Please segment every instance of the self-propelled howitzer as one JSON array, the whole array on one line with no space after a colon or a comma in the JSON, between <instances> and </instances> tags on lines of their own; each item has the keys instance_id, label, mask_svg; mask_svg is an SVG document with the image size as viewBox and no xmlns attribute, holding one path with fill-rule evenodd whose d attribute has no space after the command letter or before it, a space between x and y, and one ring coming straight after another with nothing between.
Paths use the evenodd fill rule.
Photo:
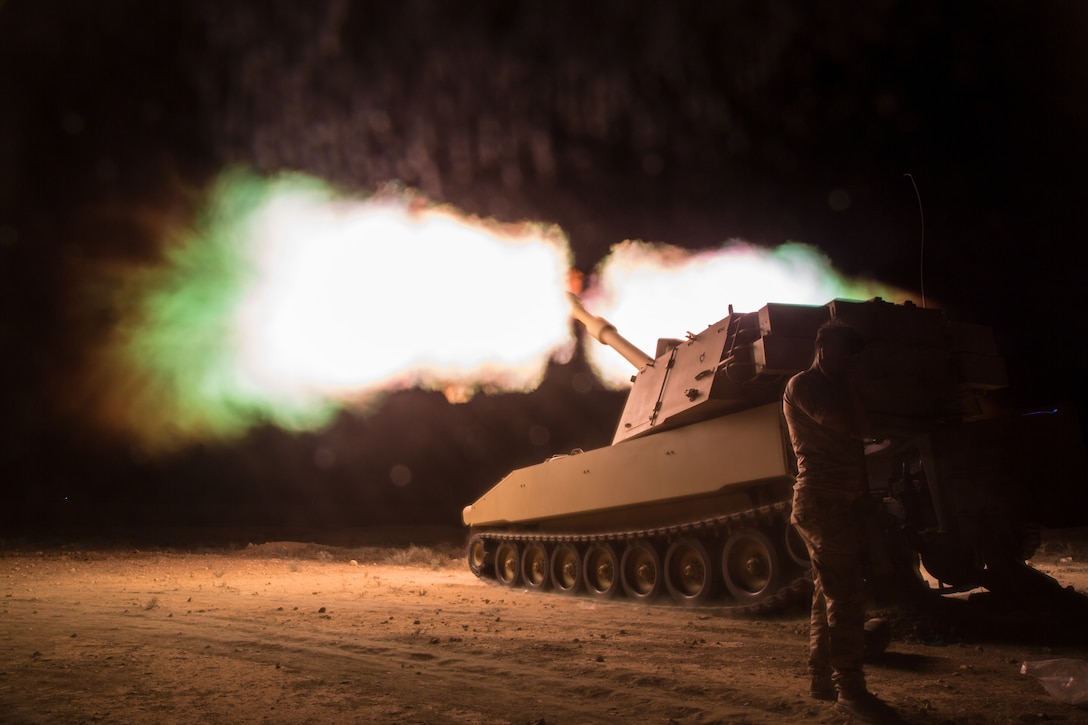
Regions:
<instances>
[{"instance_id":1,"label":"self-propelled howitzer","mask_svg":"<svg viewBox=\"0 0 1088 725\"><path fill-rule=\"evenodd\" d=\"M873 443L867 449L869 488L880 525L869 553L871 581L876 589L922 582L919 560L939 590L1023 586L1026 560L1038 545L1038 525L1078 525L1064 501L1085 495L1079 434L1070 411L1058 410L1027 416L997 411L986 397L1007 384L1006 368L989 327L950 321L938 310L885 302L836 300L822 306L769 304L756 312L735 313L684 339L659 340L656 356L647 355L571 297L572 313L598 341L615 348L637 371L611 447L551 457L542 463L513 471L462 512L470 530L468 557L471 571L510 586L640 600L669 596L677 603L760 608L775 607L808 593L808 554L789 521L795 463L781 411L781 393L788 378L811 365L816 330L832 318L851 325L868 341L859 364L859 385L873 428Z\"/></svg>"}]
</instances>

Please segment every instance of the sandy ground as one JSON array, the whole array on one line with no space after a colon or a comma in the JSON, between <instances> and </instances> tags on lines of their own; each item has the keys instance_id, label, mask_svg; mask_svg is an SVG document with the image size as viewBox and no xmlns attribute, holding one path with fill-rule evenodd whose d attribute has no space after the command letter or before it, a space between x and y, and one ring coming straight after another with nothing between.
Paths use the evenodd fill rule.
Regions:
<instances>
[{"instance_id":1,"label":"sandy ground","mask_svg":"<svg viewBox=\"0 0 1088 725\"><path fill-rule=\"evenodd\" d=\"M460 559L424 551L421 563L370 563L352 549L274 542L233 551L169 552L66 550L0 552L0 721L7 723L655 723L710 723L847 722L829 704L808 699L805 663L807 620L802 611L767 621L728 615L720 611L604 602L504 588L475 578ZM1022 661L1067 657L1088 660L1088 646L997 638L967 640L919 635L900 623L887 654L867 666L871 689L898 707L911 723L1088 722L1088 709L1056 701L1035 678L1018 674ZM1086 592L1088 564L1080 554L1054 549L1032 562L1066 584Z\"/></svg>"}]
</instances>

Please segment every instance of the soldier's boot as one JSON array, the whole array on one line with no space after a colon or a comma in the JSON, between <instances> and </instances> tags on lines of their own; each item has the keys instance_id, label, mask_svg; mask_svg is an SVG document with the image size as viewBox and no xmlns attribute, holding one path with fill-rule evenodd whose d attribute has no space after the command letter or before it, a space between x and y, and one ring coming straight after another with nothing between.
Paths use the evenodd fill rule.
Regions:
<instances>
[{"instance_id":1,"label":"soldier's boot","mask_svg":"<svg viewBox=\"0 0 1088 725\"><path fill-rule=\"evenodd\" d=\"M880 725L888 725L902 722L896 710L866 690L848 694L844 692L839 692L835 707L838 711L851 716L865 723L874 723Z\"/></svg>"},{"instance_id":2,"label":"soldier's boot","mask_svg":"<svg viewBox=\"0 0 1088 725\"><path fill-rule=\"evenodd\" d=\"M833 702L837 700L838 694L837 689L832 678L832 673L830 669L825 669L814 667L810 667L810 696L814 699Z\"/></svg>"}]
</instances>

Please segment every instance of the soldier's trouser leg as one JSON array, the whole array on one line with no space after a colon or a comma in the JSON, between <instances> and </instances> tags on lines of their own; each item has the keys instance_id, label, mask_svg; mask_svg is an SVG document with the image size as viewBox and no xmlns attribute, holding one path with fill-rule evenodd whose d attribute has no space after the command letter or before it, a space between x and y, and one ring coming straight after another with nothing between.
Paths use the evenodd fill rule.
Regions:
<instances>
[{"instance_id":1,"label":"soldier's trouser leg","mask_svg":"<svg viewBox=\"0 0 1088 725\"><path fill-rule=\"evenodd\" d=\"M847 695L865 691L865 683L862 667L864 648L865 595L862 562L863 533L860 514L855 503L832 499L819 498L799 492L794 499L793 521L808 548L813 567L814 587L810 634L810 667L816 674L830 670L837 689Z\"/></svg>"},{"instance_id":2,"label":"soldier's trouser leg","mask_svg":"<svg viewBox=\"0 0 1088 725\"><path fill-rule=\"evenodd\" d=\"M813 566L813 577L814 587L813 591L810 621L810 646L809 667L811 675L830 678L832 674L828 637L827 612L826 600L818 573Z\"/></svg>"}]
</instances>

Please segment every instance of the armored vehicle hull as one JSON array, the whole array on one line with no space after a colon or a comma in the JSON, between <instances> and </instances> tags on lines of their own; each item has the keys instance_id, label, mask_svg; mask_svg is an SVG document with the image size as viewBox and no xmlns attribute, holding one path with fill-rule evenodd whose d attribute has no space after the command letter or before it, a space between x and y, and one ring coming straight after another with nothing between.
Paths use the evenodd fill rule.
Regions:
<instances>
[{"instance_id":1,"label":"armored vehicle hull","mask_svg":"<svg viewBox=\"0 0 1088 725\"><path fill-rule=\"evenodd\" d=\"M1086 498L1078 429L1072 412L1055 408L1027 416L996 410L987 396L1006 385L1005 367L988 328L951 322L939 311L883 302L836 300L823 306L770 304L755 313L734 313L686 340L661 341L657 358L647 356L572 299L572 313L596 339L619 350L638 370L611 447L562 455L510 473L462 512L470 531L468 557L471 571L506 585L566 593L766 610L806 596L811 588L806 550L788 520L796 468L779 402L786 380L811 364L815 331L829 319L842 319L869 341L861 361L861 392L875 431L867 456L870 492L876 511L867 568L873 589L891 593L922 584L921 563L942 592L982 586L997 588L1023 586L1026 560L1038 545L1038 525L1070 525L1070 508L1060 502Z\"/></svg>"}]
</instances>

